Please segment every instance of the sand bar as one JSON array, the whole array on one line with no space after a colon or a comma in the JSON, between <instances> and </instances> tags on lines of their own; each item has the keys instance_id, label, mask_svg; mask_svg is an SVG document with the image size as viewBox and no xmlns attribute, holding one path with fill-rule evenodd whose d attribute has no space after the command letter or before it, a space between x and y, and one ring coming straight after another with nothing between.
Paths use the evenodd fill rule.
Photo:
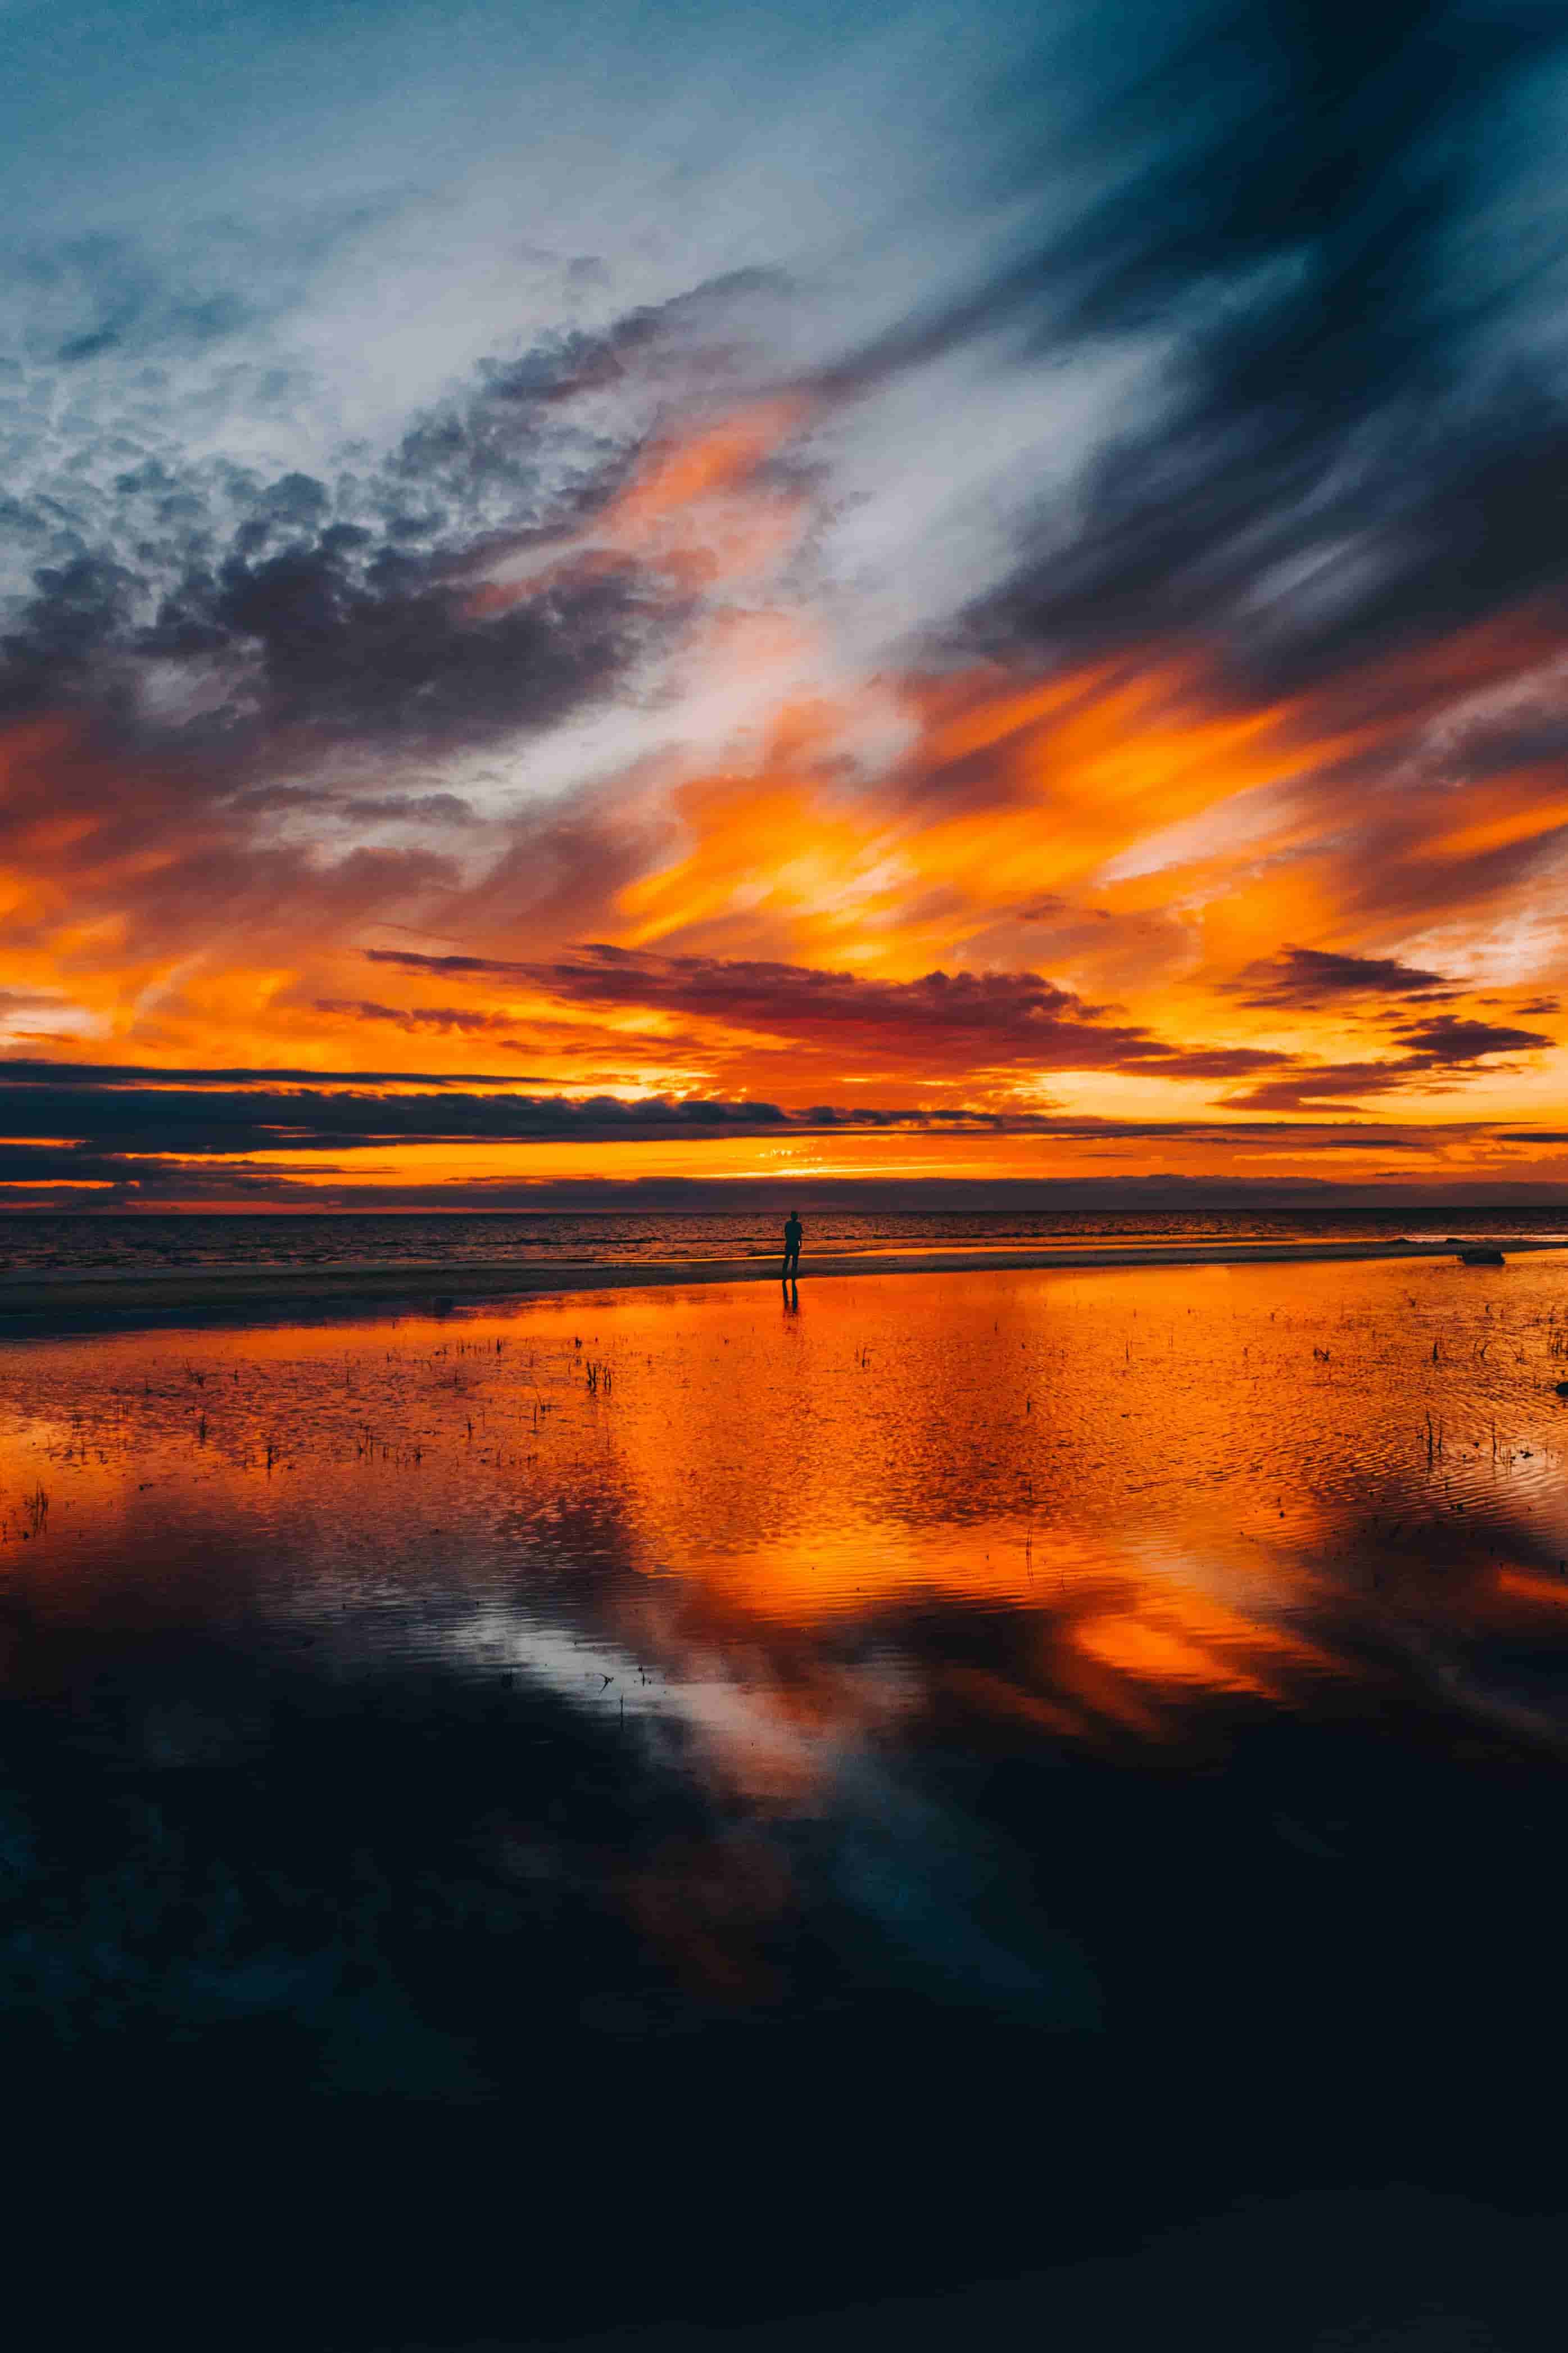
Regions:
<instances>
[{"instance_id":1,"label":"sand bar","mask_svg":"<svg viewBox=\"0 0 1568 2353\"><path fill-rule=\"evenodd\" d=\"M769 1258L623 1262L510 1260L458 1263L428 1261L332 1267L309 1266L0 1271L0 1336L22 1337L55 1332L238 1316L247 1320L393 1308L421 1312L506 1298L734 1282L779 1282L779 1261ZM1118 1268L1439 1258L1458 1261L1457 1244L1440 1240L1118 1243L829 1253L802 1261L801 1287L824 1279L1019 1270L1113 1270ZM1542 1250L1568 1254L1568 1237L1477 1239L1510 1255Z\"/></svg>"}]
</instances>

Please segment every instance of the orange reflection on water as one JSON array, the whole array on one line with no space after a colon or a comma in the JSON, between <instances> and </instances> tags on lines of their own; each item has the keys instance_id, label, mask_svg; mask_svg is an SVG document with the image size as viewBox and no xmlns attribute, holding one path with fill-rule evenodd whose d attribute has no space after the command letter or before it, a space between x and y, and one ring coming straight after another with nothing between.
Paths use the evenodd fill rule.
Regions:
<instances>
[{"instance_id":1,"label":"orange reflection on water","mask_svg":"<svg viewBox=\"0 0 1568 2353\"><path fill-rule=\"evenodd\" d=\"M1494 1689L1464 1663L1478 1630L1539 1628L1568 1535L1554 1345L1564 1310L1563 1263L1544 1256L1489 1282L1447 1262L858 1277L805 1286L788 1316L771 1283L590 1295L447 1317L33 1342L0 1354L0 1577L41 1624L251 1627L257 1641L304 1645L340 1673L400 1656L538 1679L582 1708L679 1722L705 1769L764 1806L804 1807L858 1753L954 1707L1055 1740L1170 1742L1214 1709L1308 1707L1328 1684L1355 1683L1372 1656L1437 1676L1481 1709Z\"/></svg>"},{"instance_id":2,"label":"orange reflection on water","mask_svg":"<svg viewBox=\"0 0 1568 2353\"><path fill-rule=\"evenodd\" d=\"M1183 1690L1249 1693L1279 1700L1288 1687L1288 1669L1314 1658L1312 1647L1268 1624L1215 1605L1201 1595L1169 1588L1142 1597L1137 1609L1110 1610L1079 1621L1072 1636L1081 1651L1123 1676L1179 1693Z\"/></svg>"}]
</instances>

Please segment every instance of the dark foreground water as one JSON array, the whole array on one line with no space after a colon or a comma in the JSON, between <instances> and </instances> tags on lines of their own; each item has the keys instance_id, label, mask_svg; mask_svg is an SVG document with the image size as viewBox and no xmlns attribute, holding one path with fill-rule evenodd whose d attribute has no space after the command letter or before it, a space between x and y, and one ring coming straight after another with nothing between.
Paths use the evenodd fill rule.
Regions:
<instances>
[{"instance_id":1,"label":"dark foreground water","mask_svg":"<svg viewBox=\"0 0 1568 2353\"><path fill-rule=\"evenodd\" d=\"M749 2329L736 2343L1124 2345L1435 2353L1561 2343L1568 1696L1568 1254L1478 1271L1446 1262L842 1279L798 1300L754 1287L632 1293L426 1319L11 1343L0 1352L0 1958L16 2247L67 2224L79 2259L52 2265L49 2342L99 2341L131 2324L166 2345L378 2348L540 2342L620 2330Z\"/></svg>"}]
</instances>

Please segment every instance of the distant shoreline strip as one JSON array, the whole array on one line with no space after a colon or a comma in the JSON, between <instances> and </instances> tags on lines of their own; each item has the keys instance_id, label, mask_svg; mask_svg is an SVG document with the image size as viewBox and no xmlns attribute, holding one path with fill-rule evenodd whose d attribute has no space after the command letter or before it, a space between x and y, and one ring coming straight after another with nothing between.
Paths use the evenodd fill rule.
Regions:
<instances>
[{"instance_id":1,"label":"distant shoreline strip","mask_svg":"<svg viewBox=\"0 0 1568 2353\"><path fill-rule=\"evenodd\" d=\"M398 1307L418 1312L496 1300L648 1288L687 1289L718 1283L780 1282L778 1260L750 1258L651 1262L404 1262L381 1266L136 1270L0 1273L0 1336L18 1337L234 1314L247 1318ZM1458 1261L1458 1242L1426 1240L1184 1243L828 1253L802 1259L801 1287L824 1280L1013 1271L1114 1271L1118 1269L1434 1259ZM1545 1239L1485 1238L1507 1256L1542 1252L1568 1255L1568 1236Z\"/></svg>"}]
</instances>

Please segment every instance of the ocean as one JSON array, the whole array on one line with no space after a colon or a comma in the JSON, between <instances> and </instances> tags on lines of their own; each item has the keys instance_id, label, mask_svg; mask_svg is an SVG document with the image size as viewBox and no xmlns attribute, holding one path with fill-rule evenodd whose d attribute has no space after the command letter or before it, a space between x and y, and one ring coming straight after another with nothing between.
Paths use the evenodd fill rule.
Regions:
<instances>
[{"instance_id":1,"label":"ocean","mask_svg":"<svg viewBox=\"0 0 1568 2353\"><path fill-rule=\"evenodd\" d=\"M700 1261L777 1254L783 1220L777 1214L750 1210L732 1213L147 1214L10 1215L0 1219L0 1269L16 1272L268 1267L284 1268L522 1261L531 1264ZM1568 1208L1178 1209L1167 1212L879 1210L813 1212L805 1208L806 1254L1043 1245L1220 1241L1321 1241L1397 1237L1568 1236Z\"/></svg>"},{"instance_id":2,"label":"ocean","mask_svg":"<svg viewBox=\"0 0 1568 2353\"><path fill-rule=\"evenodd\" d=\"M124 2310L155 2310L161 2345L259 2353L635 2344L775 2346L747 2321L793 2312L792 2346L1148 2348L1186 2310L1205 2353L1544 2352L1561 2338L1562 1865L1568 1820L1568 1263L1560 1253L1468 1269L1452 1254L1413 1261L965 1271L781 1287L721 1280L344 1317L0 1340L0 2052L20 2162L9 2221L19 2245L70 2215L81 2275L52 2279L58 2341L100 2341ZM742 1220L216 1219L56 1223L56 1247L481 1248L526 1223L570 1247L734 1247ZM859 1220L874 1245L932 1222ZM934 2325L907 2329L892 2299L925 2299Z\"/></svg>"}]
</instances>

